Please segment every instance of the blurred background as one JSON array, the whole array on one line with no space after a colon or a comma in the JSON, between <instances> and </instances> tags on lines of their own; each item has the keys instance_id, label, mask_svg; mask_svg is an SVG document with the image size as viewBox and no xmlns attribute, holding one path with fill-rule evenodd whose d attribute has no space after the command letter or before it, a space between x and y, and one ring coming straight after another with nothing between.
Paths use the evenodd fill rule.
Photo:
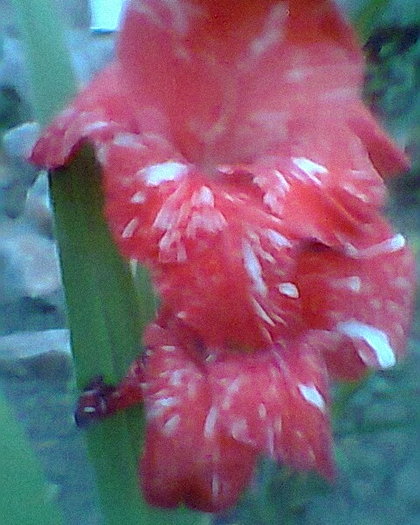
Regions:
<instances>
[{"instance_id":1,"label":"blurred background","mask_svg":"<svg viewBox=\"0 0 420 525\"><path fill-rule=\"evenodd\" d=\"M11 3L7 0L0 1L0 386L29 439L47 477L50 494L63 510L66 525L99 525L101 521L93 476L86 453L82 432L75 428L72 415L77 394L74 381L63 295L45 172L40 174L23 160L37 133L37 127L32 121L31 95L24 54ZM336 444L340 473L336 485L328 487L313 479L305 479L296 490L285 489L284 473L268 463L262 465L254 485L237 509L213 520L220 524L281 524L285 498L294 502L296 522L306 525L350 523L354 525L418 525L420 521L420 307L418 298L407 360L395 368L374 375L350 398L344 414L336 423ZM395 225L409 239L416 254L420 253L420 68L420 16L418 3L412 0L369 1L365 0L338 0L339 4L362 31L367 62L365 99L394 138L412 157L412 169L408 174L392 182L387 212ZM112 59L119 0L54 0L66 27L66 39L79 85L86 83L97 70Z\"/></svg>"}]
</instances>

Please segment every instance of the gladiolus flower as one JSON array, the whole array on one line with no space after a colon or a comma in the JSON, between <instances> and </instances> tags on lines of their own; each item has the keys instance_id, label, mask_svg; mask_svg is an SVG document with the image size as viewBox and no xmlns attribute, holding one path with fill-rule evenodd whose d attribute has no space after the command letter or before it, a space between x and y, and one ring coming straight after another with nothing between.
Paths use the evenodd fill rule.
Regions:
<instances>
[{"instance_id":1,"label":"gladiolus flower","mask_svg":"<svg viewBox=\"0 0 420 525\"><path fill-rule=\"evenodd\" d=\"M395 234L380 215L386 196L383 177L407 168L405 157L389 140L360 101L363 68L362 57L351 31L329 0L250 1L202 0L131 0L126 10L116 61L91 82L45 132L32 153L32 162L52 169L69 163L84 141L92 143L102 168L106 216L121 253L148 266L161 299L161 311L143 338L147 351L115 390L96 381L82 397L79 417L87 406L98 418L135 402L144 401L148 422L145 449L140 464L141 485L150 503L170 507L180 504L215 512L234 504L250 478L259 453L300 469L314 469L330 479L333 475L328 387L329 378L359 379L369 367L388 368L402 355L407 337L414 283L413 259L402 235Z\"/></svg>"}]
</instances>

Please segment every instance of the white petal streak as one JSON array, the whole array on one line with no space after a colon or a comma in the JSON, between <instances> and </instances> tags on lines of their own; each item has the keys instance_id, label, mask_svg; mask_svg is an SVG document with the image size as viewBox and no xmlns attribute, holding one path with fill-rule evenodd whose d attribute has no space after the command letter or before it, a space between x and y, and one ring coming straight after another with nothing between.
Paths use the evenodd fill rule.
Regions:
<instances>
[{"instance_id":1,"label":"white petal streak","mask_svg":"<svg viewBox=\"0 0 420 525\"><path fill-rule=\"evenodd\" d=\"M274 170L274 175L275 175L280 187L281 187L284 193L290 189L290 185L283 174L278 170Z\"/></svg>"},{"instance_id":2,"label":"white petal streak","mask_svg":"<svg viewBox=\"0 0 420 525\"><path fill-rule=\"evenodd\" d=\"M354 320L347 321L338 323L336 327L338 331L352 338L361 339L371 347L374 352L380 367L385 368L393 366L396 362L395 353L391 346L387 334L381 330L373 326ZM360 357L365 360L363 355L361 353Z\"/></svg>"},{"instance_id":3,"label":"white petal streak","mask_svg":"<svg viewBox=\"0 0 420 525\"><path fill-rule=\"evenodd\" d=\"M335 279L330 281L332 286L338 288L344 288L348 289L353 292L356 293L360 292L362 287L362 282L360 277L356 276L343 277L345 278Z\"/></svg>"},{"instance_id":4,"label":"white petal streak","mask_svg":"<svg viewBox=\"0 0 420 525\"><path fill-rule=\"evenodd\" d=\"M104 128L109 127L109 122L105 121L103 121L97 120L99 121L92 122L86 125L83 129L83 134L87 135L93 132Z\"/></svg>"},{"instance_id":5,"label":"white petal streak","mask_svg":"<svg viewBox=\"0 0 420 525\"><path fill-rule=\"evenodd\" d=\"M262 272L262 268L260 263L251 245L247 242L243 242L242 252L243 256L244 264L246 270L253 283L254 288L259 294L263 295L267 295L267 287L264 281Z\"/></svg>"},{"instance_id":6,"label":"white petal streak","mask_svg":"<svg viewBox=\"0 0 420 525\"><path fill-rule=\"evenodd\" d=\"M188 172L188 166L178 162L169 161L153 165L152 165L142 169L138 172L138 175L145 178L146 184L150 186L157 186L165 182L177 180Z\"/></svg>"},{"instance_id":7,"label":"white petal streak","mask_svg":"<svg viewBox=\"0 0 420 525\"><path fill-rule=\"evenodd\" d=\"M307 385L303 384L299 384L298 387L300 393L305 400L320 410L324 411L326 406L325 401L323 397L317 388L312 384Z\"/></svg>"},{"instance_id":8,"label":"white petal streak","mask_svg":"<svg viewBox=\"0 0 420 525\"><path fill-rule=\"evenodd\" d=\"M163 351L168 352L172 352L176 351L176 347L173 345L164 345L161 347Z\"/></svg>"},{"instance_id":9,"label":"white petal streak","mask_svg":"<svg viewBox=\"0 0 420 525\"><path fill-rule=\"evenodd\" d=\"M215 233L222 230L227 224L227 222L223 214L217 209L207 209L206 210L194 211L191 216L186 229L186 233L187 237L194 238L197 234L198 230L206 231L210 233Z\"/></svg>"},{"instance_id":10,"label":"white petal streak","mask_svg":"<svg viewBox=\"0 0 420 525\"><path fill-rule=\"evenodd\" d=\"M283 38L283 31L282 31L288 12L286 7L283 3L279 3L272 8L266 21L262 33L250 44L251 54L257 57L276 44Z\"/></svg>"},{"instance_id":11,"label":"white petal streak","mask_svg":"<svg viewBox=\"0 0 420 525\"><path fill-rule=\"evenodd\" d=\"M260 403L258 407L258 412L260 419L265 419L267 416L267 410L265 405L263 404L265 403Z\"/></svg>"},{"instance_id":12,"label":"white petal streak","mask_svg":"<svg viewBox=\"0 0 420 525\"><path fill-rule=\"evenodd\" d=\"M183 195L184 190L183 185L180 185L167 199L161 208L158 212L153 223L153 227L158 229L165 230L173 227L176 225L179 215L179 202Z\"/></svg>"},{"instance_id":13,"label":"white petal streak","mask_svg":"<svg viewBox=\"0 0 420 525\"><path fill-rule=\"evenodd\" d=\"M159 241L160 259L164 262L185 262L187 259L187 254L185 245L181 238L179 231L175 230L168 230Z\"/></svg>"},{"instance_id":14,"label":"white petal streak","mask_svg":"<svg viewBox=\"0 0 420 525\"><path fill-rule=\"evenodd\" d=\"M347 255L353 258L360 259L370 258L382 255L396 252L404 248L406 244L406 240L402 234L398 234L393 237L385 240L381 242L362 249L358 249L353 246L354 245L348 244L344 247Z\"/></svg>"},{"instance_id":15,"label":"white petal streak","mask_svg":"<svg viewBox=\"0 0 420 525\"><path fill-rule=\"evenodd\" d=\"M147 148L141 141L140 136L132 133L122 132L118 132L115 136L112 142L112 144L116 146L129 148L134 149L143 150Z\"/></svg>"},{"instance_id":16,"label":"white petal streak","mask_svg":"<svg viewBox=\"0 0 420 525\"><path fill-rule=\"evenodd\" d=\"M326 167L304 157L295 157L291 159L295 165L308 176L309 180L310 179L318 185L320 184L320 180L316 175L329 173Z\"/></svg>"},{"instance_id":17,"label":"white petal streak","mask_svg":"<svg viewBox=\"0 0 420 525\"><path fill-rule=\"evenodd\" d=\"M154 405L156 406L160 406L168 408L171 407L175 406L180 403L179 402L178 398L174 397L168 397L164 398L160 398L154 401Z\"/></svg>"},{"instance_id":18,"label":"white petal streak","mask_svg":"<svg viewBox=\"0 0 420 525\"><path fill-rule=\"evenodd\" d=\"M221 486L219 474L213 473L212 478L212 496L215 501L219 495L221 490Z\"/></svg>"},{"instance_id":19,"label":"white petal streak","mask_svg":"<svg viewBox=\"0 0 420 525\"><path fill-rule=\"evenodd\" d=\"M146 196L143 192L139 191L138 191L131 197L130 202L134 204L141 204L145 202L146 200Z\"/></svg>"},{"instance_id":20,"label":"white petal streak","mask_svg":"<svg viewBox=\"0 0 420 525\"><path fill-rule=\"evenodd\" d=\"M215 432L215 428L218 416L218 410L216 407L212 406L209 411L205 421L204 428L204 437L207 439L212 439L214 436Z\"/></svg>"},{"instance_id":21,"label":"white petal streak","mask_svg":"<svg viewBox=\"0 0 420 525\"><path fill-rule=\"evenodd\" d=\"M257 301L253 298L252 303L256 312L258 316L268 324L271 326L275 326L275 324L268 314Z\"/></svg>"},{"instance_id":22,"label":"white petal streak","mask_svg":"<svg viewBox=\"0 0 420 525\"><path fill-rule=\"evenodd\" d=\"M281 283L278 285L278 289L282 294L294 299L299 298L300 294L298 289L296 285L290 282L283 282L285 283Z\"/></svg>"},{"instance_id":23,"label":"white petal streak","mask_svg":"<svg viewBox=\"0 0 420 525\"><path fill-rule=\"evenodd\" d=\"M247 421L243 418L239 418L233 422L231 426L231 434L233 438L234 439L238 441L247 441L248 426Z\"/></svg>"},{"instance_id":24,"label":"white petal streak","mask_svg":"<svg viewBox=\"0 0 420 525\"><path fill-rule=\"evenodd\" d=\"M198 207L207 206L214 207L215 202L213 193L211 189L207 186L203 186L193 194L191 200L191 204Z\"/></svg>"},{"instance_id":25,"label":"white petal streak","mask_svg":"<svg viewBox=\"0 0 420 525\"><path fill-rule=\"evenodd\" d=\"M290 241L287 238L276 231L271 229L267 229L265 233L267 237L274 246L282 248L287 247L291 247L292 245Z\"/></svg>"},{"instance_id":26,"label":"white petal streak","mask_svg":"<svg viewBox=\"0 0 420 525\"><path fill-rule=\"evenodd\" d=\"M164 424L161 430L163 434L167 435L165 436L170 436L174 434L181 420L180 415L176 414L175 415L169 418Z\"/></svg>"},{"instance_id":27,"label":"white petal streak","mask_svg":"<svg viewBox=\"0 0 420 525\"><path fill-rule=\"evenodd\" d=\"M139 14L148 18L149 22L163 29L171 29L180 35L185 35L188 31L191 24L196 17L203 16L204 10L189 3L185 2L179 2L179 0L160 0L160 2L155 2L151 3L144 0L132 0L130 3L130 8L135 9Z\"/></svg>"},{"instance_id":28,"label":"white petal streak","mask_svg":"<svg viewBox=\"0 0 420 525\"><path fill-rule=\"evenodd\" d=\"M134 234L139 224L139 222L138 218L132 218L127 224L124 228L124 229L122 233L122 238L131 238Z\"/></svg>"}]
</instances>

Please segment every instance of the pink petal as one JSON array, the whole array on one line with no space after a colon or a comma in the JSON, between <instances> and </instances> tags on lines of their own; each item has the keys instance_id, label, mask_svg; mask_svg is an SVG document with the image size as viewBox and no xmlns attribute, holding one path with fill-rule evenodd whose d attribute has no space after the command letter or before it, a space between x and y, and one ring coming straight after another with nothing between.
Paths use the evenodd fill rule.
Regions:
<instances>
[{"instance_id":1,"label":"pink petal","mask_svg":"<svg viewBox=\"0 0 420 525\"><path fill-rule=\"evenodd\" d=\"M294 243L283 235L280 223L261 210L258 198L241 186L206 184L198 178L190 181L189 197L184 193L178 204L171 202L174 206L175 219L160 242L162 264L156 265L156 279L159 291L167 307L173 309L174 314L199 334L206 345L239 348L260 348L271 344L272 340L280 334L284 336L295 329L300 320L298 292L291 279L294 274ZM174 243L177 258L167 262L162 260L163 242L167 240L167 249ZM192 203L202 191L211 199L211 205ZM213 220L212 216L220 218L220 222ZM198 228L191 228L191 224L198 224Z\"/></svg>"},{"instance_id":2,"label":"pink petal","mask_svg":"<svg viewBox=\"0 0 420 525\"><path fill-rule=\"evenodd\" d=\"M103 167L106 202L105 210L111 230L121 251L126 256L140 261L156 260L159 256L158 244L162 236L162 230L152 227L162 207L185 177L188 166L165 140L160 137L152 135L141 135L126 132L118 134L101 147L101 159ZM162 175L168 173L167 177L175 176L177 169L180 175L176 183L171 184L165 180L159 184L152 182L152 176L156 181L158 169Z\"/></svg>"},{"instance_id":3,"label":"pink petal","mask_svg":"<svg viewBox=\"0 0 420 525\"><path fill-rule=\"evenodd\" d=\"M351 30L341 18L336 8L329 1L279 3L272 0L265 2L242 2L235 7L230 3L205 1L193 2L179 2L176 7L156 0L133 2L128 9L119 44L118 58L124 69L130 89L145 106L164 113L175 147L191 162L199 166L209 168L221 163L251 162L267 152L278 153L278 149L295 141L290 132L296 120L311 122L318 132L317 118L330 112L332 99L334 104L334 113L329 120L345 123L347 105L359 97L362 80L362 60Z\"/></svg>"},{"instance_id":4,"label":"pink petal","mask_svg":"<svg viewBox=\"0 0 420 525\"><path fill-rule=\"evenodd\" d=\"M249 481L255 464L256 454L251 448L221 434L219 420L211 403L211 395L206 376L192 345L181 347L175 334L152 324L145 339L149 344L144 387L147 421L146 444L140 467L141 482L146 499L152 504L167 507L173 507L182 504L208 512L216 512L235 504L241 492Z\"/></svg>"},{"instance_id":5,"label":"pink petal","mask_svg":"<svg viewBox=\"0 0 420 525\"><path fill-rule=\"evenodd\" d=\"M309 248L303 254L298 267L299 276L297 280L302 296L304 317L310 327L332 331L341 337L342 342L337 349L325 355L330 368L338 377L347 378L360 376L366 366L385 368L392 366L403 353L407 339L413 304L414 282L414 265L412 255L401 235L395 235L386 224L378 222L376 232L370 235L371 241L362 248L357 249L349 245L345 253L326 249Z\"/></svg>"},{"instance_id":6,"label":"pink petal","mask_svg":"<svg viewBox=\"0 0 420 525\"><path fill-rule=\"evenodd\" d=\"M380 127L368 109L364 107L362 103L358 102L354 106L349 118L350 126L363 142L376 169L383 176L398 174L408 170L409 168L409 161L405 154L399 149L395 145Z\"/></svg>"},{"instance_id":7,"label":"pink petal","mask_svg":"<svg viewBox=\"0 0 420 525\"><path fill-rule=\"evenodd\" d=\"M284 221L284 228L292 236L315 239L330 246L337 246L347 242L358 243L361 229L367 228L375 222L378 210L385 203L386 191L383 181L375 170L367 153L359 138L339 121L334 122L327 116L319 116L315 133L313 122L296 122L291 135L295 143L280 156L263 159L249 168L253 176L253 181L261 190L263 195L262 200L267 210Z\"/></svg>"},{"instance_id":8,"label":"pink petal","mask_svg":"<svg viewBox=\"0 0 420 525\"><path fill-rule=\"evenodd\" d=\"M153 425L149 425L146 435L146 446L140 465L140 478L144 495L149 504L171 508L182 504L191 508L207 512L219 512L236 504L241 493L250 481L256 460L255 453L248 447L228 438L216 438L210 443L203 437L198 436L205 424L202 414L197 413L196 407L190 407L190 417L194 419L195 425L189 424L185 417L180 425L182 436L167 437Z\"/></svg>"},{"instance_id":9,"label":"pink petal","mask_svg":"<svg viewBox=\"0 0 420 525\"><path fill-rule=\"evenodd\" d=\"M331 434L328 417L328 379L319 350L328 340L322 332L313 332L299 338L284 347L279 346L270 351L259 352L251 355L226 355L208 366L214 396L220 411L220 415L225 431L237 441L250 445L278 460L297 469L315 469L327 477L333 476L333 464L331 454Z\"/></svg>"},{"instance_id":10,"label":"pink petal","mask_svg":"<svg viewBox=\"0 0 420 525\"><path fill-rule=\"evenodd\" d=\"M290 280L294 274L295 242L283 235L282 222L263 209L260 192L248 184L250 175L225 166L223 170L233 169L231 176L220 170L218 178L212 181L174 154L170 161L164 160L169 151L161 142L153 143L154 139L127 135L125 141L111 142L107 150L104 168L108 220L120 249L126 256L145 262L152 267L154 280L165 306L186 324L197 331L207 345L259 348L271 344L273 337L293 331L300 319L298 292Z\"/></svg>"}]
</instances>

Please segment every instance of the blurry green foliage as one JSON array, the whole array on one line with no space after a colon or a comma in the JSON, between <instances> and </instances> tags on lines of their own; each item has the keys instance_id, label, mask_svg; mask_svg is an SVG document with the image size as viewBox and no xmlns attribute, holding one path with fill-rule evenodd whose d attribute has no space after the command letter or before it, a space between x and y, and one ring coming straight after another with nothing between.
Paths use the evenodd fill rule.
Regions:
<instances>
[{"instance_id":1,"label":"blurry green foliage","mask_svg":"<svg viewBox=\"0 0 420 525\"><path fill-rule=\"evenodd\" d=\"M414 153L414 163L418 164L420 158L416 152L420 135L420 22L408 24L378 27L371 35L365 45L367 61L367 70L365 90L365 99L375 112L384 122L394 137Z\"/></svg>"},{"instance_id":2,"label":"blurry green foliage","mask_svg":"<svg viewBox=\"0 0 420 525\"><path fill-rule=\"evenodd\" d=\"M0 391L0 394L0 490L0 524L5 525L58 525L62 524L62 518L54 500L54 495L47 485L36 457L30 446L22 429L14 417Z\"/></svg>"},{"instance_id":3,"label":"blurry green foliage","mask_svg":"<svg viewBox=\"0 0 420 525\"><path fill-rule=\"evenodd\" d=\"M29 108L21 98L15 89L10 86L4 85L0 87L0 133L18 125L28 118L29 114Z\"/></svg>"}]
</instances>

